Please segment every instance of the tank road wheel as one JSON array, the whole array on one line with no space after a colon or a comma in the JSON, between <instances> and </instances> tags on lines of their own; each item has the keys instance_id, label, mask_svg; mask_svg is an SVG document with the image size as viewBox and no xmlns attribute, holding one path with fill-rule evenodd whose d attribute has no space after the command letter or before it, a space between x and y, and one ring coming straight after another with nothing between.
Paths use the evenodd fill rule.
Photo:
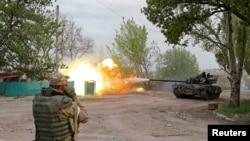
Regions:
<instances>
[{"instance_id":1,"label":"tank road wheel","mask_svg":"<svg viewBox=\"0 0 250 141\"><path fill-rule=\"evenodd\" d=\"M206 90L202 90L200 93L200 98L203 100L208 100L209 99L208 94Z\"/></svg>"},{"instance_id":2,"label":"tank road wheel","mask_svg":"<svg viewBox=\"0 0 250 141\"><path fill-rule=\"evenodd\" d=\"M208 87L206 88L207 94L207 100L211 100L219 98L221 92L221 88L216 86L210 86L212 87Z\"/></svg>"},{"instance_id":3,"label":"tank road wheel","mask_svg":"<svg viewBox=\"0 0 250 141\"><path fill-rule=\"evenodd\" d=\"M217 86L215 86L211 87L209 90L208 88L209 96L209 100L211 100L219 98L220 95L222 90L221 87Z\"/></svg>"},{"instance_id":4,"label":"tank road wheel","mask_svg":"<svg viewBox=\"0 0 250 141\"><path fill-rule=\"evenodd\" d=\"M177 98L181 98L181 94L180 94L178 89L176 87L175 89L174 87L173 92L176 97Z\"/></svg>"}]
</instances>

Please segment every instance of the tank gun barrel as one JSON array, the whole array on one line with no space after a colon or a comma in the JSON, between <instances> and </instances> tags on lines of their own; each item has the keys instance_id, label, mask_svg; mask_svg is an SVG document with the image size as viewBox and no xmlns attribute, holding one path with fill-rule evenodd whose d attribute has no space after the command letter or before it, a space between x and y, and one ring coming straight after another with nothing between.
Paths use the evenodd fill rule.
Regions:
<instances>
[{"instance_id":1,"label":"tank gun barrel","mask_svg":"<svg viewBox=\"0 0 250 141\"><path fill-rule=\"evenodd\" d=\"M185 82L187 81L181 80L175 80L161 79L149 79L149 81L154 81L167 82Z\"/></svg>"},{"instance_id":2,"label":"tank gun barrel","mask_svg":"<svg viewBox=\"0 0 250 141\"><path fill-rule=\"evenodd\" d=\"M196 76L187 78L186 80L181 80L161 79L148 79L148 81L165 82L177 82L172 85L173 90L173 94L177 97L175 98L181 98L188 97L188 98L192 97L196 98L198 97L203 100L210 100L219 98L220 95L222 91L222 89L220 86L214 85L213 84L217 83L218 77L219 76L211 75L208 73L202 72L202 73ZM160 87L163 86L165 87L165 85L160 85L159 83Z\"/></svg>"}]
</instances>

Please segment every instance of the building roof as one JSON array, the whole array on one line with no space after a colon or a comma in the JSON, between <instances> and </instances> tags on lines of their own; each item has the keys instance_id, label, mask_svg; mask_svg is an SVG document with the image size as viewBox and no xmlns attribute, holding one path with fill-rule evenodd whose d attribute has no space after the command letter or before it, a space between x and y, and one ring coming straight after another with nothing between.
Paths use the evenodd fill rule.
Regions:
<instances>
[{"instance_id":1,"label":"building roof","mask_svg":"<svg viewBox=\"0 0 250 141\"><path fill-rule=\"evenodd\" d=\"M0 80L1 80L5 82L6 81L10 81L10 80L19 78L21 75L20 73L16 72L10 72L6 73L0 73Z\"/></svg>"}]
</instances>

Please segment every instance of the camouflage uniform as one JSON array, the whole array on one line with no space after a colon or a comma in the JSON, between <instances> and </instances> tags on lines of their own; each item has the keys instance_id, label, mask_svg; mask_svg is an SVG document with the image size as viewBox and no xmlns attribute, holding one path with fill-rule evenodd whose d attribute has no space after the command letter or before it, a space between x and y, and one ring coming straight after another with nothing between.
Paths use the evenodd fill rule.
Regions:
<instances>
[{"instance_id":1,"label":"camouflage uniform","mask_svg":"<svg viewBox=\"0 0 250 141\"><path fill-rule=\"evenodd\" d=\"M77 97L74 89L75 88L73 88L69 86L67 86L64 91L64 94L69 97L70 97L74 102Z\"/></svg>"},{"instance_id":2,"label":"camouflage uniform","mask_svg":"<svg viewBox=\"0 0 250 141\"><path fill-rule=\"evenodd\" d=\"M85 109L79 107L77 103L63 93L63 90L66 86L65 81L67 84L67 79L62 75L57 74L59 77L52 78L49 85L59 85L64 87L61 89L56 89L52 87L47 88L43 88L41 92L34 97L33 102L32 109L33 111L34 121L36 129L36 140L39 141L76 141L77 137L79 123L85 123L89 121L88 115Z\"/></svg>"},{"instance_id":3,"label":"camouflage uniform","mask_svg":"<svg viewBox=\"0 0 250 141\"><path fill-rule=\"evenodd\" d=\"M71 87L67 86L64 91L64 94L72 99L73 101L77 103L80 108L84 108L84 106L77 97L76 92L75 94L75 89Z\"/></svg>"}]
</instances>

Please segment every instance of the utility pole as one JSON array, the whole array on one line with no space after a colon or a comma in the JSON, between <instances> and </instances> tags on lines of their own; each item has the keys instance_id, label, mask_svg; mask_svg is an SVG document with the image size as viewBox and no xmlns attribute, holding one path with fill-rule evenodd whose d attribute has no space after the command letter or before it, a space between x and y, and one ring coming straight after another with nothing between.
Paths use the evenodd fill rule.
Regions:
<instances>
[{"instance_id":1,"label":"utility pole","mask_svg":"<svg viewBox=\"0 0 250 141\"><path fill-rule=\"evenodd\" d=\"M56 33L56 45L55 43L56 49L56 56L55 61L56 59L56 73L58 73L59 63L59 58L58 49L59 51L58 46L58 33ZM57 5L56 8L56 19L57 27L58 29L59 21L59 5Z\"/></svg>"}]
</instances>

